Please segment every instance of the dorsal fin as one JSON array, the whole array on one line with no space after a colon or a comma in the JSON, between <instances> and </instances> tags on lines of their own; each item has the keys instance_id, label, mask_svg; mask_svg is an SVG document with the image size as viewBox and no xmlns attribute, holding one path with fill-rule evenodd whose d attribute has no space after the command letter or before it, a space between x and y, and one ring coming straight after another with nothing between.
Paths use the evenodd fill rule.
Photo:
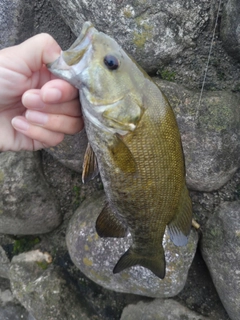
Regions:
<instances>
[{"instance_id":1,"label":"dorsal fin","mask_svg":"<svg viewBox=\"0 0 240 320\"><path fill-rule=\"evenodd\" d=\"M97 160L92 148L90 144L88 142L87 148L85 152L83 166L82 178L82 182L85 183L95 178L99 172Z\"/></svg>"},{"instance_id":2,"label":"dorsal fin","mask_svg":"<svg viewBox=\"0 0 240 320\"><path fill-rule=\"evenodd\" d=\"M123 237L126 235L127 227L122 224L112 211L108 203L107 203L102 210L97 219L96 224L96 230L99 236L102 237L114 237L118 238Z\"/></svg>"}]
</instances>

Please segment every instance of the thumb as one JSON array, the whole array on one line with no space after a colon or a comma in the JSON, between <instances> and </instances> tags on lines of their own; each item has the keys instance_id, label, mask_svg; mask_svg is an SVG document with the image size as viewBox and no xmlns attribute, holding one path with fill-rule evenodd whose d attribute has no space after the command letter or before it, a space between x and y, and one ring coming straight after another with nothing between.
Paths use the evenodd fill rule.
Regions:
<instances>
[{"instance_id":1,"label":"thumb","mask_svg":"<svg viewBox=\"0 0 240 320\"><path fill-rule=\"evenodd\" d=\"M42 64L46 64L52 62L58 58L60 54L61 50L60 46L58 44L51 35L46 33L42 33L32 37L20 44L12 48L16 53L17 51L18 58L22 59L27 65L29 69L33 72L40 70Z\"/></svg>"}]
</instances>

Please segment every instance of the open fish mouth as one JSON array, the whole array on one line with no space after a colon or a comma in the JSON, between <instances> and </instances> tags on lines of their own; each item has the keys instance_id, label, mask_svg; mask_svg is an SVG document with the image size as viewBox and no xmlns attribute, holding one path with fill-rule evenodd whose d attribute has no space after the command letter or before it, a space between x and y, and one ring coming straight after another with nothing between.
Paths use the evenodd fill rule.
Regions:
<instances>
[{"instance_id":1,"label":"open fish mouth","mask_svg":"<svg viewBox=\"0 0 240 320\"><path fill-rule=\"evenodd\" d=\"M47 64L47 68L55 75L60 77L72 83L73 79L83 71L88 64L87 58L88 60L90 56L85 54L90 51L92 47L92 38L94 34L99 32L93 27L92 22L84 22L82 30L79 36L69 49L61 52L61 54L58 59L51 63ZM76 82L74 81L74 85L76 86Z\"/></svg>"}]
</instances>

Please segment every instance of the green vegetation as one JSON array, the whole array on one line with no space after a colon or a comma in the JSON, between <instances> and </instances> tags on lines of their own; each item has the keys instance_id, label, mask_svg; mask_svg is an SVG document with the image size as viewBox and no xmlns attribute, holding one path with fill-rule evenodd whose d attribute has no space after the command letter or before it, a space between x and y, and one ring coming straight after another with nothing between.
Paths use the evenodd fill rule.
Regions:
<instances>
[{"instance_id":1,"label":"green vegetation","mask_svg":"<svg viewBox=\"0 0 240 320\"><path fill-rule=\"evenodd\" d=\"M17 255L24 252L29 251L37 244L40 243L40 239L38 237L33 239L30 239L26 237L27 238L22 238L14 241L13 248L13 254L16 255Z\"/></svg>"},{"instance_id":2,"label":"green vegetation","mask_svg":"<svg viewBox=\"0 0 240 320\"><path fill-rule=\"evenodd\" d=\"M168 81L172 81L172 82L174 81L176 76L176 72L175 72L165 69L161 70L159 70L157 71L157 75L158 75L164 80Z\"/></svg>"},{"instance_id":3,"label":"green vegetation","mask_svg":"<svg viewBox=\"0 0 240 320\"><path fill-rule=\"evenodd\" d=\"M48 268L49 264L45 261L37 261L36 263L41 269L46 270Z\"/></svg>"}]
</instances>

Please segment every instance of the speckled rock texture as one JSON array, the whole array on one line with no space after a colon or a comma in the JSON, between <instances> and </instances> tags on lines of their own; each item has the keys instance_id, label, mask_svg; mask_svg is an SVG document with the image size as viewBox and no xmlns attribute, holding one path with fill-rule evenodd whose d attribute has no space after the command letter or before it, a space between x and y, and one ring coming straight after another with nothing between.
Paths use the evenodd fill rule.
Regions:
<instances>
[{"instance_id":1,"label":"speckled rock texture","mask_svg":"<svg viewBox=\"0 0 240 320\"><path fill-rule=\"evenodd\" d=\"M200 92L190 91L183 87L172 82L161 81L157 78L153 78L156 82L168 98L168 99L174 110L180 130L185 158L187 177L187 184L190 189L195 190L208 192L220 189L225 183L231 179L236 171L239 167L240 159L240 111L239 107L240 101L240 97L236 94L226 91L210 91L205 93L199 106L199 100Z\"/></svg>"},{"instance_id":2,"label":"speckled rock texture","mask_svg":"<svg viewBox=\"0 0 240 320\"><path fill-rule=\"evenodd\" d=\"M202 316L190 310L179 303L171 299L164 300L160 299L156 299L151 302L140 302L135 305L130 305L125 308L121 316L120 320L211 320L211 318Z\"/></svg>"},{"instance_id":3,"label":"speckled rock texture","mask_svg":"<svg viewBox=\"0 0 240 320\"><path fill-rule=\"evenodd\" d=\"M135 59L148 71L154 70L162 63L175 58L185 49L194 45L193 40L197 38L206 25L210 17L210 6L208 1L202 0L191 0L185 5L181 0L169 1L162 0L154 1L137 1L133 0L127 1L120 1L82 0L78 1L68 0L50 0L58 13L59 12L77 37L84 21L89 20L94 24L97 29L107 33L114 38L131 54L133 54Z\"/></svg>"},{"instance_id":4,"label":"speckled rock texture","mask_svg":"<svg viewBox=\"0 0 240 320\"><path fill-rule=\"evenodd\" d=\"M68 135L66 135L64 139L60 144L55 147L52 147L45 150L48 152L54 157L59 160L62 164L73 170L78 172L82 172L82 166L85 152L87 147L87 143L88 143L86 134L84 128L81 132L72 136Z\"/></svg>"},{"instance_id":5,"label":"speckled rock texture","mask_svg":"<svg viewBox=\"0 0 240 320\"><path fill-rule=\"evenodd\" d=\"M6 152L0 153L0 233L7 234L16 234L21 235L43 233L49 232L58 226L61 222L61 215L55 202L51 191L44 178L42 171L40 153L24 152Z\"/></svg>"},{"instance_id":6,"label":"speckled rock texture","mask_svg":"<svg viewBox=\"0 0 240 320\"><path fill-rule=\"evenodd\" d=\"M201 248L202 254L211 274L212 278L221 300L231 319L232 320L239 320L240 310L240 231L240 201L236 201L234 202L223 202L220 206L210 218L206 224L201 243Z\"/></svg>"},{"instance_id":7,"label":"speckled rock texture","mask_svg":"<svg viewBox=\"0 0 240 320\"><path fill-rule=\"evenodd\" d=\"M131 239L130 234L126 237L121 239L113 238L108 238L102 239L96 234L95 227L96 220L104 205L105 196L100 194L98 197L86 200L75 213L70 222L67 234L67 245L72 260L79 269L90 279L108 289L120 292L132 293L152 297L171 297L176 295L181 291L185 284L189 268L195 253L198 240L198 234L193 230L190 235L188 245L183 247L176 247L171 241L166 232L163 242L167 267L166 268L166 274L165 279L161 280L148 270L140 266L136 266L125 270L117 275L112 273L113 268L122 254L128 249L131 244Z\"/></svg>"},{"instance_id":8,"label":"speckled rock texture","mask_svg":"<svg viewBox=\"0 0 240 320\"><path fill-rule=\"evenodd\" d=\"M6 278L10 277L8 275L9 270L10 262L6 254L4 249L0 246L0 278Z\"/></svg>"},{"instance_id":9,"label":"speckled rock texture","mask_svg":"<svg viewBox=\"0 0 240 320\"><path fill-rule=\"evenodd\" d=\"M221 26L221 39L222 39L225 50L233 57L237 60L240 61L240 18L239 20L240 14L240 2L237 0L228 0L226 4L223 9L222 21Z\"/></svg>"},{"instance_id":10,"label":"speckled rock texture","mask_svg":"<svg viewBox=\"0 0 240 320\"><path fill-rule=\"evenodd\" d=\"M58 269L51 265L51 255L35 250L15 256L12 261L10 269L10 275L11 285L13 293L26 309L38 320L69 320L75 319L88 320L90 319L84 311L84 308L81 302L78 298L74 289L71 284L64 277Z\"/></svg>"}]
</instances>

